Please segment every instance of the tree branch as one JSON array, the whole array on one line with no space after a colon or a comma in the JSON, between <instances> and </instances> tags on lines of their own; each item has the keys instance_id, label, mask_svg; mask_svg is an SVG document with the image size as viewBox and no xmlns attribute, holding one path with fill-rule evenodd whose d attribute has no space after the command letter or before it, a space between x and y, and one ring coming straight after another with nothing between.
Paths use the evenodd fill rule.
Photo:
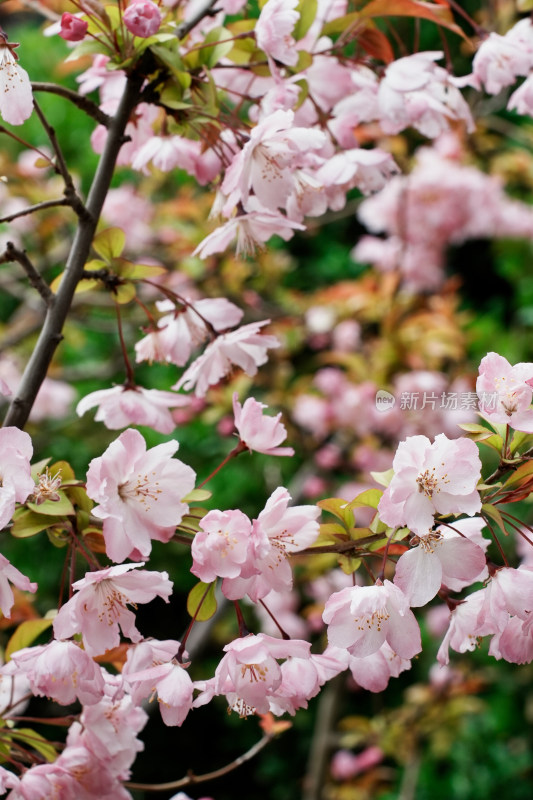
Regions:
<instances>
[{"instance_id":1,"label":"tree branch","mask_svg":"<svg viewBox=\"0 0 533 800\"><path fill-rule=\"evenodd\" d=\"M165 791L177 789L194 784L201 783L221 777L233 771L250 760L256 755L272 740L273 735L267 734L249 750L232 762L217 770L199 775L190 772L187 776L178 780L160 784L147 784L132 782L127 782L124 784L127 789L131 789L149 791Z\"/></svg>"},{"instance_id":2,"label":"tree branch","mask_svg":"<svg viewBox=\"0 0 533 800\"><path fill-rule=\"evenodd\" d=\"M61 198L61 199L46 201L27 207L19 211L1 218L0 219L0 223L7 223L23 216L28 215L37 211L48 208L59 206L71 205L70 201L66 198Z\"/></svg>"},{"instance_id":3,"label":"tree branch","mask_svg":"<svg viewBox=\"0 0 533 800\"><path fill-rule=\"evenodd\" d=\"M105 146L88 197L85 214L81 215L67 261L62 281L48 308L42 330L34 350L24 372L17 394L11 402L4 424L21 428L25 425L38 391L44 379L56 349L62 338L62 330L71 305L75 290L90 252L92 242L105 198L109 189L119 151L124 141L124 132L132 111L138 103L143 79L141 75L134 73L129 76L118 110L111 123ZM56 138L45 119L44 124L53 142Z\"/></svg>"},{"instance_id":4,"label":"tree branch","mask_svg":"<svg viewBox=\"0 0 533 800\"><path fill-rule=\"evenodd\" d=\"M53 127L48 122L35 98L34 101L34 107L37 115L49 139L56 157L56 161L54 165L57 172L62 176L65 186L64 194L69 204L80 218L87 216L87 210L77 193L71 176L67 166Z\"/></svg>"},{"instance_id":5,"label":"tree branch","mask_svg":"<svg viewBox=\"0 0 533 800\"><path fill-rule=\"evenodd\" d=\"M25 271L30 283L39 293L47 306L51 305L54 296L48 285L34 266L24 251L18 250L12 242L8 242L4 253L0 255L0 263L13 262L18 262Z\"/></svg>"},{"instance_id":6,"label":"tree branch","mask_svg":"<svg viewBox=\"0 0 533 800\"><path fill-rule=\"evenodd\" d=\"M183 39L205 16L213 16L217 11L213 8L218 0L209 0L209 1L204 8L199 10L189 21L183 23L177 28L176 35L178 39Z\"/></svg>"},{"instance_id":7,"label":"tree branch","mask_svg":"<svg viewBox=\"0 0 533 800\"><path fill-rule=\"evenodd\" d=\"M101 110L99 106L93 101L75 91L63 86L45 82L32 82L32 88L34 92L45 92L55 94L69 100L73 104L105 127L109 129L112 119L110 116Z\"/></svg>"}]
</instances>

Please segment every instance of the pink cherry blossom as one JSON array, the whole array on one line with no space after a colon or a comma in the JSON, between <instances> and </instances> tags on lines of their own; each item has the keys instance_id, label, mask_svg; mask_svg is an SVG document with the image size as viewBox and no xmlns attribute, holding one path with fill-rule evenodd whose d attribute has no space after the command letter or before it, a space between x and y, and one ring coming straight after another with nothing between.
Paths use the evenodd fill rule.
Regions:
<instances>
[{"instance_id":1,"label":"pink cherry blossom","mask_svg":"<svg viewBox=\"0 0 533 800\"><path fill-rule=\"evenodd\" d=\"M196 475L191 468L172 456L178 448L178 442L170 441L147 450L145 440L138 431L127 429L107 449L102 456L91 461L87 475L87 494L99 504L91 512L98 518L103 520L103 533L108 557L117 562L122 561L134 552L144 558L149 556L151 549L151 539L167 542L172 538L176 527L188 510L188 505L180 500L194 488Z\"/></svg>"},{"instance_id":2,"label":"pink cherry blossom","mask_svg":"<svg viewBox=\"0 0 533 800\"><path fill-rule=\"evenodd\" d=\"M325 134L319 130L293 127L294 115L292 111L278 110L260 122L250 133L250 139L234 158L226 173L221 189L228 198L226 208L234 208L238 202L246 203L252 190L260 203L265 207L273 211L284 206L294 186L293 174L295 169L305 164L306 155L322 148L326 141Z\"/></svg>"},{"instance_id":3,"label":"pink cherry blossom","mask_svg":"<svg viewBox=\"0 0 533 800\"><path fill-rule=\"evenodd\" d=\"M264 5L255 26L255 33L257 45L271 58L283 64L294 67L298 61L298 53L295 47L296 43L292 35L295 26L299 19L299 13L295 10L298 5L298 0L268 0Z\"/></svg>"},{"instance_id":4,"label":"pink cherry blossom","mask_svg":"<svg viewBox=\"0 0 533 800\"><path fill-rule=\"evenodd\" d=\"M376 653L386 641L395 653L403 659L409 660L421 650L420 630L410 607L408 599L399 588L386 579L384 584L362 587L358 586L346 588L333 594L326 603L323 615L324 622L328 625L328 642L333 646L346 649L351 655L362 658Z\"/></svg>"},{"instance_id":5,"label":"pink cherry blossom","mask_svg":"<svg viewBox=\"0 0 533 800\"><path fill-rule=\"evenodd\" d=\"M364 772L381 763L385 759L385 754L378 746L371 746L356 755L346 750L338 750L333 757L330 767L332 775L337 781L346 781Z\"/></svg>"},{"instance_id":6,"label":"pink cherry blossom","mask_svg":"<svg viewBox=\"0 0 533 800\"><path fill-rule=\"evenodd\" d=\"M170 392L153 389L145 389L139 386L131 387L125 385L97 391L91 393L80 400L76 408L76 413L80 416L93 407L98 406L98 410L95 416L95 421L102 421L109 429L114 430L122 428L132 424L150 427L161 433L170 434L176 426L169 408L188 406L190 402L186 397Z\"/></svg>"},{"instance_id":7,"label":"pink cherry blossom","mask_svg":"<svg viewBox=\"0 0 533 800\"><path fill-rule=\"evenodd\" d=\"M125 606L151 602L157 595L167 602L172 590L172 584L166 572L144 571L139 568L143 566L142 562L138 564L123 564L87 574L84 578L74 583L73 588L76 592L70 600L61 607L53 623L55 636L60 639L69 638L77 633L81 633L85 649L90 656L99 656L120 643L119 626L125 636L138 643L142 637L135 625L135 614Z\"/></svg>"},{"instance_id":8,"label":"pink cherry blossom","mask_svg":"<svg viewBox=\"0 0 533 800\"><path fill-rule=\"evenodd\" d=\"M152 638L131 646L128 650L126 662L121 673L125 688L130 695L135 705L139 705L141 701L152 694L154 686L153 677L145 677L146 671L161 665L170 663L177 654L180 648L180 642L176 640L158 640Z\"/></svg>"},{"instance_id":9,"label":"pink cherry blossom","mask_svg":"<svg viewBox=\"0 0 533 800\"><path fill-rule=\"evenodd\" d=\"M100 701L104 693L104 682L100 668L86 652L73 642L67 641L52 641L48 645L24 648L12 654L10 662L2 668L3 674L27 675L33 695L46 696L63 705L69 705L77 699L84 705L91 705Z\"/></svg>"},{"instance_id":10,"label":"pink cherry blossom","mask_svg":"<svg viewBox=\"0 0 533 800\"><path fill-rule=\"evenodd\" d=\"M14 603L14 596L10 584L12 584L21 590L35 593L38 587L36 583L32 582L9 562L4 556L0 554L0 609L5 617L9 618L11 615L11 609Z\"/></svg>"},{"instance_id":11,"label":"pink cherry blossom","mask_svg":"<svg viewBox=\"0 0 533 800\"><path fill-rule=\"evenodd\" d=\"M476 487L481 475L481 463L476 444L468 439L449 440L444 434L438 434L433 444L426 436L411 436L399 444L393 463L394 476L378 504L378 512L383 522L392 527L408 526L418 536L425 536L433 527L435 514L466 514L471 516L481 510L481 501Z\"/></svg>"},{"instance_id":12,"label":"pink cherry blossom","mask_svg":"<svg viewBox=\"0 0 533 800\"><path fill-rule=\"evenodd\" d=\"M128 30L136 36L143 38L147 38L157 33L161 23L161 13L157 5L149 0L134 0L126 9L122 16L124 24Z\"/></svg>"},{"instance_id":13,"label":"pink cherry blossom","mask_svg":"<svg viewBox=\"0 0 533 800\"><path fill-rule=\"evenodd\" d=\"M14 427L0 428L0 529L4 528L13 516L16 502L24 503L36 487L30 472L30 460L33 454L33 448L30 436L26 433Z\"/></svg>"},{"instance_id":14,"label":"pink cherry blossom","mask_svg":"<svg viewBox=\"0 0 533 800\"><path fill-rule=\"evenodd\" d=\"M219 335L214 341L209 344L203 354L192 363L173 388L177 390L183 388L188 391L196 386L195 396L203 397L210 386L217 384L232 369L233 365L240 367L247 375L254 376L257 372L257 368L268 361L267 349L279 347L280 343L274 336L261 334L260 329L269 323L270 319L248 324L228 333Z\"/></svg>"},{"instance_id":15,"label":"pink cherry blossom","mask_svg":"<svg viewBox=\"0 0 533 800\"><path fill-rule=\"evenodd\" d=\"M449 648L461 653L475 650L482 636L496 632L496 626L487 620L480 620L480 613L484 604L485 596L485 588L467 596L464 601L458 604L450 615L450 621L448 629L438 651L437 658L440 664L445 665L449 664Z\"/></svg>"},{"instance_id":16,"label":"pink cherry blossom","mask_svg":"<svg viewBox=\"0 0 533 800\"><path fill-rule=\"evenodd\" d=\"M411 668L411 661L401 657L395 653L386 640L377 651L364 657L358 657L348 654L348 666L353 678L360 687L372 692L380 692L385 690L391 677L397 677L403 672Z\"/></svg>"},{"instance_id":17,"label":"pink cherry blossom","mask_svg":"<svg viewBox=\"0 0 533 800\"><path fill-rule=\"evenodd\" d=\"M287 490L278 486L267 502L264 509L254 521L249 544L248 557L239 577L230 577L223 579L222 590L226 598L234 600L241 598L246 594L255 602L264 597L272 590L289 592L292 587L292 571L287 556L311 546L319 535L319 526L317 521L320 511L316 506L288 506L291 498Z\"/></svg>"},{"instance_id":18,"label":"pink cherry blossom","mask_svg":"<svg viewBox=\"0 0 533 800\"><path fill-rule=\"evenodd\" d=\"M178 307L168 300L157 302L158 310L162 312L173 312L164 315L158 322L156 330L151 332L135 346L137 362L145 360L167 362L182 366L187 362L193 350L208 338L210 329L220 332L234 327L242 320L243 311L225 298L207 298L193 302L188 300L186 305Z\"/></svg>"},{"instance_id":19,"label":"pink cherry blossom","mask_svg":"<svg viewBox=\"0 0 533 800\"><path fill-rule=\"evenodd\" d=\"M246 213L233 217L223 225L217 228L202 241L192 254L204 259L215 253L224 252L234 239L237 239L236 251L237 255L252 255L258 247L261 248L273 235L277 235L286 241L293 237L295 230L304 230L306 226L275 211L260 207L256 203L253 209L248 208Z\"/></svg>"},{"instance_id":20,"label":"pink cherry blossom","mask_svg":"<svg viewBox=\"0 0 533 800\"><path fill-rule=\"evenodd\" d=\"M476 389L480 402L480 411L490 421L503 424L508 424L517 430L529 433L533 432L533 410L531 406L533 394L533 389L530 383L533 379L533 363L520 363L513 366L503 357L492 351L482 359L479 369L479 376L476 383Z\"/></svg>"},{"instance_id":21,"label":"pink cherry blossom","mask_svg":"<svg viewBox=\"0 0 533 800\"><path fill-rule=\"evenodd\" d=\"M73 42L77 42L84 39L88 29L88 21L79 18L79 16L64 12L61 19L61 27L59 33L60 37L67 41Z\"/></svg>"},{"instance_id":22,"label":"pink cherry blossom","mask_svg":"<svg viewBox=\"0 0 533 800\"><path fill-rule=\"evenodd\" d=\"M130 768L138 753L144 749L144 744L139 740L137 735L144 727L148 719L147 713L132 702L132 698L113 685L111 678L106 672L107 690L105 696L96 704L84 707L78 722L74 722L69 729L67 744L70 748L83 747L93 755L110 775L121 780L127 780L130 776Z\"/></svg>"},{"instance_id":23,"label":"pink cherry blossom","mask_svg":"<svg viewBox=\"0 0 533 800\"><path fill-rule=\"evenodd\" d=\"M253 398L248 398L242 407L238 400L238 393L233 394L233 405L235 421L235 426L239 434L239 438L247 447L251 451L280 456L294 456L294 450L290 447L278 447L287 437L285 426L280 422L281 412L275 417L270 417L263 414L263 410L269 407L258 402Z\"/></svg>"},{"instance_id":24,"label":"pink cherry blossom","mask_svg":"<svg viewBox=\"0 0 533 800\"><path fill-rule=\"evenodd\" d=\"M229 578L238 577L241 573L243 566L249 557L249 548L252 530L252 524L248 517L239 510L222 511L212 510L205 515L199 523L200 529L193 539L191 546L191 553L193 560L192 573L206 583L213 581L218 577Z\"/></svg>"},{"instance_id":25,"label":"pink cherry blossom","mask_svg":"<svg viewBox=\"0 0 533 800\"><path fill-rule=\"evenodd\" d=\"M193 683L186 669L178 663L166 662L135 673L128 673L128 682L134 684L140 680L142 686L150 685L150 693L153 697L156 692L163 721L167 726L181 726L193 706Z\"/></svg>"},{"instance_id":26,"label":"pink cherry blossom","mask_svg":"<svg viewBox=\"0 0 533 800\"><path fill-rule=\"evenodd\" d=\"M12 125L20 125L30 116L33 110L33 99L30 79L27 72L17 64L18 57L15 53L16 43L8 43L6 33L0 28L0 114L5 121Z\"/></svg>"},{"instance_id":27,"label":"pink cherry blossom","mask_svg":"<svg viewBox=\"0 0 533 800\"><path fill-rule=\"evenodd\" d=\"M486 577L486 559L483 549L469 539L441 525L437 531L431 531L426 534L415 537L414 547L402 555L396 565L394 583L399 586L409 599L410 605L418 607L426 604L437 594L442 584L455 591L460 589ZM461 531L461 520L454 527Z\"/></svg>"},{"instance_id":28,"label":"pink cherry blossom","mask_svg":"<svg viewBox=\"0 0 533 800\"><path fill-rule=\"evenodd\" d=\"M469 79L469 83L479 89L483 85L486 92L490 94L498 94L502 89L515 83L517 76L527 76L533 66L533 34L530 20L524 19L519 22L503 36L493 32L482 42L474 57L472 65L473 72Z\"/></svg>"}]
</instances>

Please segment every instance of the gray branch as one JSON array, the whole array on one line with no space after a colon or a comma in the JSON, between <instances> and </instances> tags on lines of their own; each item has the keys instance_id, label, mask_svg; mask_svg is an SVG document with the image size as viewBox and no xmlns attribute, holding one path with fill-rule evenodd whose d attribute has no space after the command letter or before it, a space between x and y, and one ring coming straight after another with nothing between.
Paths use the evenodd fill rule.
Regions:
<instances>
[{"instance_id":1,"label":"gray branch","mask_svg":"<svg viewBox=\"0 0 533 800\"><path fill-rule=\"evenodd\" d=\"M40 294L47 306L51 306L54 296L48 285L28 257L25 251L17 249L12 242L8 242L4 253L0 257L0 263L13 262L18 262L25 271L30 283Z\"/></svg>"},{"instance_id":2,"label":"gray branch","mask_svg":"<svg viewBox=\"0 0 533 800\"><path fill-rule=\"evenodd\" d=\"M24 427L39 389L46 375L57 346L63 337L62 332L73 298L74 294L90 252L92 242L105 198L109 189L119 151L124 141L124 132L132 111L138 103L143 77L133 73L128 78L123 96L116 114L111 122L105 146L88 197L85 214L80 215L78 225L66 264L62 281L48 308L42 330L34 350L24 372L17 394L12 400L3 425Z\"/></svg>"}]
</instances>

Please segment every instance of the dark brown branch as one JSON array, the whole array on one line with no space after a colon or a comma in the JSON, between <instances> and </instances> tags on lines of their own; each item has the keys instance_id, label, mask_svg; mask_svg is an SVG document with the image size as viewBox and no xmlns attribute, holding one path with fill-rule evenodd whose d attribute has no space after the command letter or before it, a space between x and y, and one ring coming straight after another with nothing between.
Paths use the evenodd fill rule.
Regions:
<instances>
[{"instance_id":1,"label":"dark brown branch","mask_svg":"<svg viewBox=\"0 0 533 800\"><path fill-rule=\"evenodd\" d=\"M62 199L46 201L27 207L19 211L4 217L0 218L0 223L7 223L21 217L43 209L59 206L71 205L67 198L62 198Z\"/></svg>"},{"instance_id":2,"label":"dark brown branch","mask_svg":"<svg viewBox=\"0 0 533 800\"><path fill-rule=\"evenodd\" d=\"M65 185L64 194L68 202L80 219L87 216L87 210L81 199L77 193L73 181L67 166L54 129L48 122L35 98L34 99L34 107L37 115L49 139L56 158L53 163L57 173L61 175Z\"/></svg>"},{"instance_id":3,"label":"dark brown branch","mask_svg":"<svg viewBox=\"0 0 533 800\"><path fill-rule=\"evenodd\" d=\"M218 12L213 8L218 0L209 0L209 1L204 8L199 10L188 22L185 22L177 28L176 34L178 39L183 39L204 17L211 16Z\"/></svg>"},{"instance_id":4,"label":"dark brown branch","mask_svg":"<svg viewBox=\"0 0 533 800\"><path fill-rule=\"evenodd\" d=\"M262 750L273 738L271 735L267 734L258 742L244 754L225 766L211 772L197 775L191 772L185 777L178 780L160 784L147 784L132 782L127 782L124 784L126 788L131 789L149 791L168 791L215 779L223 776L233 771L250 760Z\"/></svg>"},{"instance_id":5,"label":"dark brown branch","mask_svg":"<svg viewBox=\"0 0 533 800\"><path fill-rule=\"evenodd\" d=\"M45 377L57 347L62 338L62 330L72 303L75 291L88 258L102 207L109 189L119 152L124 140L124 132L132 112L138 103L143 79L142 75L135 73L128 77L124 93L110 127L104 149L92 184L84 213L79 216L78 226L72 244L61 283L48 308L40 336L27 365L16 395L10 405L4 424L21 428L25 425L39 389ZM43 116L43 123L52 142L56 142L55 135ZM68 180L70 176L66 167L63 177Z\"/></svg>"},{"instance_id":6,"label":"dark brown branch","mask_svg":"<svg viewBox=\"0 0 533 800\"><path fill-rule=\"evenodd\" d=\"M18 262L25 271L30 283L39 293L47 306L51 305L54 295L47 284L32 263L24 251L18 250L12 242L8 242L4 253L0 257L0 263L13 262Z\"/></svg>"},{"instance_id":7,"label":"dark brown branch","mask_svg":"<svg viewBox=\"0 0 533 800\"><path fill-rule=\"evenodd\" d=\"M54 84L45 82L32 82L32 87L34 92L45 92L55 94L69 100L73 104L88 115L107 128L109 128L112 119L109 115L102 111L96 103L88 98L69 88Z\"/></svg>"}]
</instances>

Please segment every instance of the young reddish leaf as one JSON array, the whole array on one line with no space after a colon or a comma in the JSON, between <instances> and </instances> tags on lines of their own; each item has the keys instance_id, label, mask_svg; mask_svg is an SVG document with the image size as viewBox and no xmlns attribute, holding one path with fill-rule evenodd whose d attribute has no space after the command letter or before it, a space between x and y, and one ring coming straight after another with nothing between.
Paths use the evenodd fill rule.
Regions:
<instances>
[{"instance_id":1,"label":"young reddish leaf","mask_svg":"<svg viewBox=\"0 0 533 800\"><path fill-rule=\"evenodd\" d=\"M533 475L533 460L529 460L518 467L505 482L502 486L506 489L510 489L516 487L525 482Z\"/></svg>"},{"instance_id":2,"label":"young reddish leaf","mask_svg":"<svg viewBox=\"0 0 533 800\"><path fill-rule=\"evenodd\" d=\"M509 535L505 528L504 522L501 516L499 509L495 506L491 504L482 504L482 516L486 516L496 523L505 534L505 535Z\"/></svg>"},{"instance_id":3,"label":"young reddish leaf","mask_svg":"<svg viewBox=\"0 0 533 800\"><path fill-rule=\"evenodd\" d=\"M357 44L367 53L371 56L388 64L394 60L395 56L391 43L384 33L369 23L366 28L360 33L356 37Z\"/></svg>"},{"instance_id":4,"label":"young reddish leaf","mask_svg":"<svg viewBox=\"0 0 533 800\"><path fill-rule=\"evenodd\" d=\"M372 0L369 4L359 11L360 15L364 17L405 16L427 19L452 31L468 41L467 36L455 22L448 5L429 3L422 0Z\"/></svg>"}]
</instances>

